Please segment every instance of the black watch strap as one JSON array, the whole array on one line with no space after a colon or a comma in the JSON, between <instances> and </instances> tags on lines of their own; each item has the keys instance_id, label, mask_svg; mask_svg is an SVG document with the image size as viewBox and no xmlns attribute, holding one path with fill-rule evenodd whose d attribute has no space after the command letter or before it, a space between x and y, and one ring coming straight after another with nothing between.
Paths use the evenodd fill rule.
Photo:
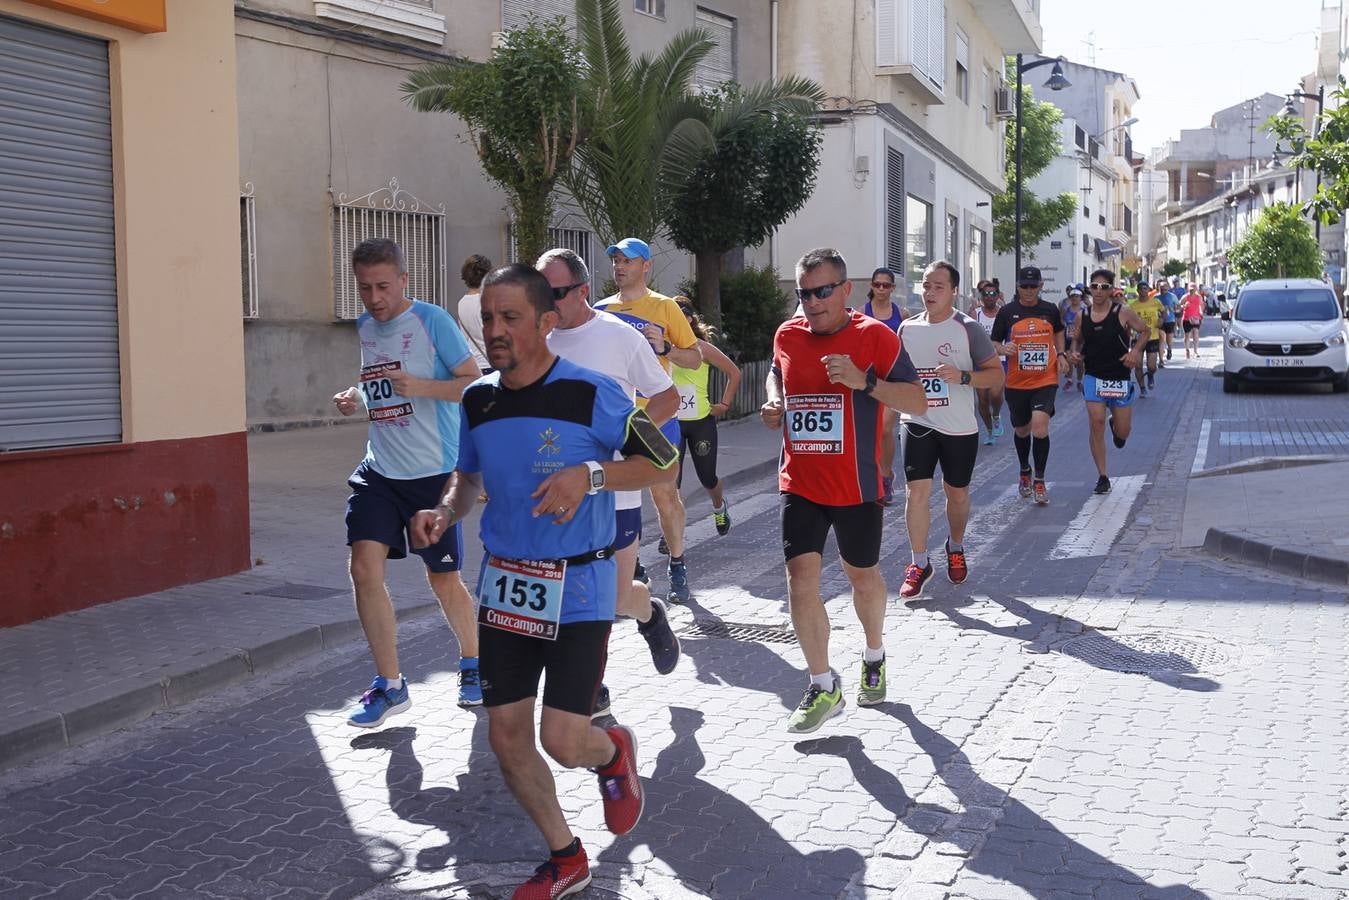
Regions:
<instances>
[{"instance_id":1,"label":"black watch strap","mask_svg":"<svg viewBox=\"0 0 1349 900\"><path fill-rule=\"evenodd\" d=\"M865 378L865 384L863 392L868 395L872 394L877 384L876 370L872 369L867 371Z\"/></svg>"},{"instance_id":2,"label":"black watch strap","mask_svg":"<svg viewBox=\"0 0 1349 900\"><path fill-rule=\"evenodd\" d=\"M960 383L963 385L969 385L972 380L972 373L968 371L962 371L961 374Z\"/></svg>"}]
</instances>

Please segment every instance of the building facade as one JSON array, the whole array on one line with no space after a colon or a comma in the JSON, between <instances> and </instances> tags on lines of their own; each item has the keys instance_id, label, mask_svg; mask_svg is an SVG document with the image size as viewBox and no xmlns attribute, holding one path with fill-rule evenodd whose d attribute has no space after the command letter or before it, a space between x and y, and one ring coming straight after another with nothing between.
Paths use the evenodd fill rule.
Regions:
<instances>
[{"instance_id":1,"label":"building facade","mask_svg":"<svg viewBox=\"0 0 1349 900\"><path fill-rule=\"evenodd\" d=\"M416 113L404 103L398 87L412 70L430 60L486 60L498 32L525 24L529 15L575 17L575 0L498 0L471 4L446 0L239 0L236 6L240 135L239 204L245 274L242 299L247 369L247 414L250 427L278 427L335 420L330 396L353 382L358 352L353 322L361 309L347 262L351 248L366 236L393 236L408 250L412 295L455 311L463 290L458 273L463 258L478 252L501 264L513 257L505 197L484 175L461 122L449 114ZM731 78L748 84L768 78L771 62L769 6L749 0L622 0L624 29L635 53L658 53L678 31L700 25L718 41L717 50L696 73L697 84L709 86ZM555 242L576 249L591 265L597 289L609 275L603 246L582 217L563 206L555 222ZM694 272L690 256L656 240L652 283L669 292ZM765 251L749 261L768 260Z\"/></svg>"},{"instance_id":2,"label":"building facade","mask_svg":"<svg viewBox=\"0 0 1349 900\"><path fill-rule=\"evenodd\" d=\"M989 274L992 255L991 196L1004 190L1004 121L998 116L997 98L1006 54L1037 51L1043 43L1037 4L1026 0L889 0L858 4L835 0L777 5L779 70L814 78L831 98L824 119L824 145L817 189L804 209L779 229L774 243L782 274L789 278L792 262L809 248L828 244L842 251L861 290L853 293L859 305L872 267L888 266L905 286L909 311L920 308L918 286L927 263L943 257L961 270L961 295L971 297L973 284Z\"/></svg>"},{"instance_id":3,"label":"building facade","mask_svg":"<svg viewBox=\"0 0 1349 900\"><path fill-rule=\"evenodd\" d=\"M7 248L0 261L0 498L0 627L121 598L238 571L250 564L242 327L238 311L238 142L232 5L184 0L0 0L0 128L6 147L0 166L6 189L0 212Z\"/></svg>"}]
</instances>

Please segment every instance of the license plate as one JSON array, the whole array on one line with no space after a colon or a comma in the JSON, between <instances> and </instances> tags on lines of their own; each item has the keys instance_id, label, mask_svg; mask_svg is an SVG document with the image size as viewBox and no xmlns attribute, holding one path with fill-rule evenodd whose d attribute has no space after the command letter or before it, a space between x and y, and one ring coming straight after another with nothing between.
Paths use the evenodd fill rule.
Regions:
<instances>
[{"instance_id":1,"label":"license plate","mask_svg":"<svg viewBox=\"0 0 1349 900\"><path fill-rule=\"evenodd\" d=\"M1266 367L1299 367L1305 365L1305 360L1298 358L1288 358L1279 357L1275 358L1266 358Z\"/></svg>"}]
</instances>

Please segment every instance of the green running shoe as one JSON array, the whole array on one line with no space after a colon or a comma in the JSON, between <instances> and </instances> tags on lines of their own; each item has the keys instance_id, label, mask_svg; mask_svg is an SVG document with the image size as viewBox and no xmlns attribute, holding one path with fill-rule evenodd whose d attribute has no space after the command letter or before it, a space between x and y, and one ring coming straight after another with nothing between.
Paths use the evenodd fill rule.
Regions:
<instances>
[{"instance_id":1,"label":"green running shoe","mask_svg":"<svg viewBox=\"0 0 1349 900\"><path fill-rule=\"evenodd\" d=\"M817 685L812 683L805 693L798 707L788 719L787 730L792 733L809 733L818 730L825 721L841 712L846 704L842 692L840 680L835 675L835 686L833 692L827 692Z\"/></svg>"},{"instance_id":2,"label":"green running shoe","mask_svg":"<svg viewBox=\"0 0 1349 900\"><path fill-rule=\"evenodd\" d=\"M871 706L876 705L884 701L886 697L886 667L885 658L875 662L868 662L863 659L861 678L858 689L857 702L859 706Z\"/></svg>"}]
</instances>

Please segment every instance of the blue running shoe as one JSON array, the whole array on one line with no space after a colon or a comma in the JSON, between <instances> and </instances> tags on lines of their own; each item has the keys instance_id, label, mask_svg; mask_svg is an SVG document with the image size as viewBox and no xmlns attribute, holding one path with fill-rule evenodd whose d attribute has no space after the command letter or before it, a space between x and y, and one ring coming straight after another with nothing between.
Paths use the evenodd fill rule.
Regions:
<instances>
[{"instance_id":1,"label":"blue running shoe","mask_svg":"<svg viewBox=\"0 0 1349 900\"><path fill-rule=\"evenodd\" d=\"M688 581L687 568L682 558L677 561L672 556L667 570L670 584L667 600L672 603L687 603L691 596Z\"/></svg>"},{"instance_id":2,"label":"blue running shoe","mask_svg":"<svg viewBox=\"0 0 1349 900\"><path fill-rule=\"evenodd\" d=\"M1000 414L993 417L993 425L992 434L995 439L1004 435L1004 430Z\"/></svg>"},{"instance_id":3,"label":"blue running shoe","mask_svg":"<svg viewBox=\"0 0 1349 900\"><path fill-rule=\"evenodd\" d=\"M410 695L406 679L400 689L390 689L388 680L378 675L373 681L371 687L362 695L359 708L350 715L348 721L352 726L364 728L374 728L382 724L389 716L404 712L411 707Z\"/></svg>"},{"instance_id":4,"label":"blue running shoe","mask_svg":"<svg viewBox=\"0 0 1349 900\"><path fill-rule=\"evenodd\" d=\"M458 677L458 698L457 705L464 709L483 705L483 696L480 684L479 670L476 664L466 666L462 659Z\"/></svg>"}]
</instances>

